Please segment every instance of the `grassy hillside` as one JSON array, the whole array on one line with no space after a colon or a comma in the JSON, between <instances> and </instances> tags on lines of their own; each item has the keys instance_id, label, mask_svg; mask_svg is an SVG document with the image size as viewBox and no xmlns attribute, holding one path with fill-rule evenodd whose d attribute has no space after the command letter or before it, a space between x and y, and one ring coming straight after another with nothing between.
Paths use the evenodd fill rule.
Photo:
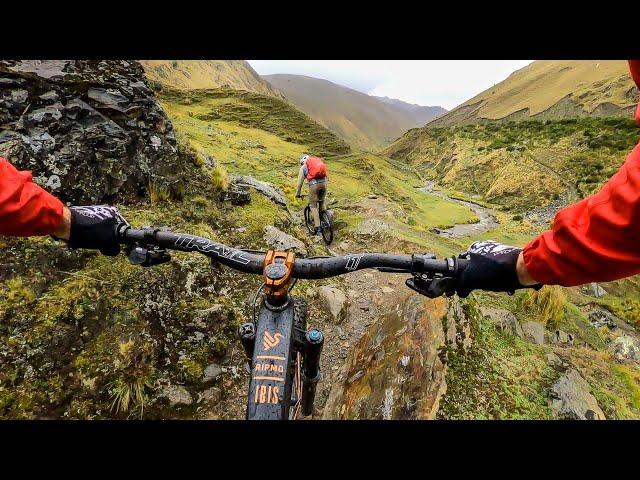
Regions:
<instances>
[{"instance_id":1,"label":"grassy hillside","mask_svg":"<svg viewBox=\"0 0 640 480\"><path fill-rule=\"evenodd\" d=\"M241 150L250 152L253 158L261 157L262 161L258 168L272 168L273 164L269 156L271 151L269 142L296 144L298 148L286 148L281 150L292 165L297 165L297 160L303 152L324 156L341 155L351 152L349 146L335 134L318 124L283 100L268 96L250 92L243 92L226 88L184 91L165 87L158 95L161 101L177 125L190 125L185 129L190 139L201 145L206 143L216 145L214 156L221 157L233 151L233 145L237 145ZM255 132L262 139L251 144L249 131ZM200 128L191 128L196 125Z\"/></svg>"},{"instance_id":2,"label":"grassy hillside","mask_svg":"<svg viewBox=\"0 0 640 480\"><path fill-rule=\"evenodd\" d=\"M144 60L140 61L145 69L145 74L150 81L181 89L201 89L225 87L237 90L242 90L282 98L282 94L258 75L246 61L242 60Z\"/></svg>"},{"instance_id":3,"label":"grassy hillside","mask_svg":"<svg viewBox=\"0 0 640 480\"><path fill-rule=\"evenodd\" d=\"M286 96L294 105L318 122L337 133L355 146L366 149L378 148L392 140L411 128L423 125L430 119L444 112L441 107L421 107L417 109L403 102L401 106L395 100L374 97L325 80L298 75L277 74L264 77Z\"/></svg>"},{"instance_id":4,"label":"grassy hillside","mask_svg":"<svg viewBox=\"0 0 640 480\"><path fill-rule=\"evenodd\" d=\"M405 161L426 177L446 187L495 204L507 210L524 211L547 205L562 196L568 200L580 198L596 191L622 164L628 151L635 145L640 137L640 131L633 120L624 118L583 118L551 121L531 120L527 121L456 126L427 127L410 131L383 152L390 157Z\"/></svg>"},{"instance_id":5,"label":"grassy hillside","mask_svg":"<svg viewBox=\"0 0 640 480\"><path fill-rule=\"evenodd\" d=\"M492 120L547 119L573 118L580 116L622 116L631 115L636 102L637 90L630 76L626 61L610 61L600 60L578 61L545 60L536 61L512 74L505 80L479 94L432 122L433 126L484 122Z\"/></svg>"}]
</instances>

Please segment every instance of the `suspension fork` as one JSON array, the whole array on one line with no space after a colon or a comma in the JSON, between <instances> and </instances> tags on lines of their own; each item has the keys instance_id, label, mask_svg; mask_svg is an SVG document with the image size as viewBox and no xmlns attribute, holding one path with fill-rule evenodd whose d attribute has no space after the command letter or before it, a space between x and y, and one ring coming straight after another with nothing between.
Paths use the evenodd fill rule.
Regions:
<instances>
[{"instance_id":1,"label":"suspension fork","mask_svg":"<svg viewBox=\"0 0 640 480\"><path fill-rule=\"evenodd\" d=\"M311 329L306 333L305 340L304 358L303 367L302 408L302 415L307 416L312 415L315 398L317 384L320 380L322 376L320 370L320 358L324 341L324 336L318 329Z\"/></svg>"}]
</instances>

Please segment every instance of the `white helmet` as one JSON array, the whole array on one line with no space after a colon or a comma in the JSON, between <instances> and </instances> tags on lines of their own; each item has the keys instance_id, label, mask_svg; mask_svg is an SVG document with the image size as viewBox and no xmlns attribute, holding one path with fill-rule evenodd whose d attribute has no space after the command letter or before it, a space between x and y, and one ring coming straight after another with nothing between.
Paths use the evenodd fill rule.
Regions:
<instances>
[{"instance_id":1,"label":"white helmet","mask_svg":"<svg viewBox=\"0 0 640 480\"><path fill-rule=\"evenodd\" d=\"M308 160L309 156L309 155L304 154L306 155L303 155L300 159L300 165L302 165Z\"/></svg>"}]
</instances>

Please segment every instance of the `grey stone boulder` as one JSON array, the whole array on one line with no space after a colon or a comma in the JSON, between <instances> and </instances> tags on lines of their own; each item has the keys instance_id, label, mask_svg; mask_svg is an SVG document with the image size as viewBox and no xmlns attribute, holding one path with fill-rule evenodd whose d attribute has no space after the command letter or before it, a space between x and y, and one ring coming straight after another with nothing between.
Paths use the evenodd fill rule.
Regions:
<instances>
[{"instance_id":1,"label":"grey stone boulder","mask_svg":"<svg viewBox=\"0 0 640 480\"><path fill-rule=\"evenodd\" d=\"M596 398L591 394L589 384L580 374L576 369L569 369L555 382L551 388L550 397L550 405L556 419L581 420L606 420L605 415L598 404Z\"/></svg>"},{"instance_id":2,"label":"grey stone boulder","mask_svg":"<svg viewBox=\"0 0 640 480\"><path fill-rule=\"evenodd\" d=\"M515 315L511 312L505 309L486 307L481 307L480 312L483 316L487 317L496 327L499 331L520 337L520 338L524 338L524 333Z\"/></svg>"},{"instance_id":3,"label":"grey stone boulder","mask_svg":"<svg viewBox=\"0 0 640 480\"><path fill-rule=\"evenodd\" d=\"M330 286L322 286L317 289L319 299L324 308L328 311L335 322L341 322L345 317L348 305L347 302L347 298L344 292L336 287Z\"/></svg>"},{"instance_id":4,"label":"grey stone boulder","mask_svg":"<svg viewBox=\"0 0 640 480\"><path fill-rule=\"evenodd\" d=\"M559 356L552 352L545 354L545 358L547 362L548 365L554 368L556 368L564 366L565 364L561 358Z\"/></svg>"},{"instance_id":5,"label":"grey stone boulder","mask_svg":"<svg viewBox=\"0 0 640 480\"><path fill-rule=\"evenodd\" d=\"M629 335L620 335L613 340L612 345L613 354L616 359L620 361L633 361L640 362L640 342Z\"/></svg>"},{"instance_id":6,"label":"grey stone boulder","mask_svg":"<svg viewBox=\"0 0 640 480\"><path fill-rule=\"evenodd\" d=\"M252 188L259 192L278 205L285 206L287 205L286 199L283 192L278 188L267 182L261 181L247 175L230 175L230 185L242 188Z\"/></svg>"},{"instance_id":7,"label":"grey stone boulder","mask_svg":"<svg viewBox=\"0 0 640 480\"><path fill-rule=\"evenodd\" d=\"M364 220L364 221L360 223L356 229L355 234L361 236L373 236L381 234L387 232L390 228L390 226L384 222L380 220L375 218Z\"/></svg>"},{"instance_id":8,"label":"grey stone boulder","mask_svg":"<svg viewBox=\"0 0 640 480\"><path fill-rule=\"evenodd\" d=\"M602 297L608 293L604 288L597 283L593 282L584 286L581 288L582 292L588 295L598 298Z\"/></svg>"},{"instance_id":9,"label":"grey stone boulder","mask_svg":"<svg viewBox=\"0 0 640 480\"><path fill-rule=\"evenodd\" d=\"M264 240L269 247L276 250L293 250L297 253L304 255L307 255L307 250L305 244L300 240L284 232L273 226L269 225L264 227Z\"/></svg>"},{"instance_id":10,"label":"grey stone boulder","mask_svg":"<svg viewBox=\"0 0 640 480\"><path fill-rule=\"evenodd\" d=\"M169 385L162 388L159 397L167 399L171 407L184 405L185 406L191 405L193 403L193 399L191 395L185 387L177 385Z\"/></svg>"},{"instance_id":11,"label":"grey stone boulder","mask_svg":"<svg viewBox=\"0 0 640 480\"><path fill-rule=\"evenodd\" d=\"M221 401L222 397L222 392L220 388L216 387L212 387L203 391L199 396L198 403L206 407L213 407Z\"/></svg>"},{"instance_id":12,"label":"grey stone boulder","mask_svg":"<svg viewBox=\"0 0 640 480\"><path fill-rule=\"evenodd\" d=\"M209 383L215 381L224 371L223 367L219 365L214 363L209 365L205 368L202 380L202 383Z\"/></svg>"},{"instance_id":13,"label":"grey stone boulder","mask_svg":"<svg viewBox=\"0 0 640 480\"><path fill-rule=\"evenodd\" d=\"M528 341L532 343L539 344L545 344L545 327L541 323L533 321L527 321L522 324L522 330L524 334L524 338Z\"/></svg>"}]
</instances>

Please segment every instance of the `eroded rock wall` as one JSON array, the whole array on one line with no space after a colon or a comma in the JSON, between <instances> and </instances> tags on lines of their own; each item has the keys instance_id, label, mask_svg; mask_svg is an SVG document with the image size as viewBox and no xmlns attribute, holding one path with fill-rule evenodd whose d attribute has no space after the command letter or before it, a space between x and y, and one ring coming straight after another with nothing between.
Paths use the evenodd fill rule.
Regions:
<instances>
[{"instance_id":1,"label":"eroded rock wall","mask_svg":"<svg viewBox=\"0 0 640 480\"><path fill-rule=\"evenodd\" d=\"M36 181L65 201L78 204L133 200L146 194L150 184L159 184L166 188L179 189L181 164L172 125L148 86L139 62L119 60L78 60L72 61L0 60L0 153L20 169L33 171Z\"/></svg>"}]
</instances>

